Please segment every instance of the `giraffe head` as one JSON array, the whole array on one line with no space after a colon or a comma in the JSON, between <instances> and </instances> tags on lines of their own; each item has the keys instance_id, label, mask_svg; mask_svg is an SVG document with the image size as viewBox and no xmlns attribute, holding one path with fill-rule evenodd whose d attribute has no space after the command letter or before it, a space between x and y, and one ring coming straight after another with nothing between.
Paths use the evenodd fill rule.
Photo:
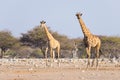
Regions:
<instances>
[{"instance_id":1,"label":"giraffe head","mask_svg":"<svg viewBox=\"0 0 120 80\"><path fill-rule=\"evenodd\" d=\"M76 15L79 20L82 15L82 13L77 13Z\"/></svg>"},{"instance_id":2,"label":"giraffe head","mask_svg":"<svg viewBox=\"0 0 120 80\"><path fill-rule=\"evenodd\" d=\"M41 21L40 23L40 27L43 28L44 27L46 22L45 21Z\"/></svg>"}]
</instances>

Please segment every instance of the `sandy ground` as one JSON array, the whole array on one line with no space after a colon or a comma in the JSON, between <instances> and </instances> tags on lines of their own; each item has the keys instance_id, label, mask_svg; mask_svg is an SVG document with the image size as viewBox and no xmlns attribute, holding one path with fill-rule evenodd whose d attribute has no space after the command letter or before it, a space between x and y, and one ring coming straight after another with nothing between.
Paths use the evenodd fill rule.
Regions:
<instances>
[{"instance_id":1,"label":"sandy ground","mask_svg":"<svg viewBox=\"0 0 120 80\"><path fill-rule=\"evenodd\" d=\"M120 67L119 65L117 66L110 63L111 64L101 64L98 70L95 69L95 67L91 68L90 68L87 70L86 70L84 65L80 64L79 63L79 66L77 62L71 63L67 64L69 63L61 63L61 67L58 67L57 64L53 64L53 66L51 67L41 67L41 65L35 65L37 64L31 65L33 64L27 64L27 63L25 60L24 63L20 62L21 63L17 62L5 61L3 62L1 59L0 68L0 80L120 80Z\"/></svg>"}]
</instances>

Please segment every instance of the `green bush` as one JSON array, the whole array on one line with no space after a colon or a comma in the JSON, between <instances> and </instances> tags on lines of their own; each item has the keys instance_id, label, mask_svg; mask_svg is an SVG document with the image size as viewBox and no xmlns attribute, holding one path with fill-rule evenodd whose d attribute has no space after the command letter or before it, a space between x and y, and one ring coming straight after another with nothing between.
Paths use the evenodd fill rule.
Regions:
<instances>
[{"instance_id":1,"label":"green bush","mask_svg":"<svg viewBox=\"0 0 120 80\"><path fill-rule=\"evenodd\" d=\"M44 57L42 51L38 48L34 50L30 55L30 57L35 58L43 58Z\"/></svg>"}]
</instances>

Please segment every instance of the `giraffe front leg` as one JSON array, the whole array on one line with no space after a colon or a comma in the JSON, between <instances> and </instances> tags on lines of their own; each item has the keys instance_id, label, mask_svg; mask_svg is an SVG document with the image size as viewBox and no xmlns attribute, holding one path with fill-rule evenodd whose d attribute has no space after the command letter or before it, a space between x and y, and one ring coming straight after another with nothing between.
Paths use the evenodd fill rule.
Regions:
<instances>
[{"instance_id":1,"label":"giraffe front leg","mask_svg":"<svg viewBox=\"0 0 120 80\"><path fill-rule=\"evenodd\" d=\"M47 59L48 48L46 48L45 53L45 58Z\"/></svg>"},{"instance_id":2,"label":"giraffe front leg","mask_svg":"<svg viewBox=\"0 0 120 80\"><path fill-rule=\"evenodd\" d=\"M90 55L91 57L90 51L91 47L87 47L86 50L88 57L87 70L90 65Z\"/></svg>"},{"instance_id":3,"label":"giraffe front leg","mask_svg":"<svg viewBox=\"0 0 120 80\"><path fill-rule=\"evenodd\" d=\"M60 56L60 47L57 47L57 48L58 60Z\"/></svg>"},{"instance_id":4,"label":"giraffe front leg","mask_svg":"<svg viewBox=\"0 0 120 80\"><path fill-rule=\"evenodd\" d=\"M47 58L48 46L45 51L45 55L46 63L45 67L48 66L48 62Z\"/></svg>"},{"instance_id":5,"label":"giraffe front leg","mask_svg":"<svg viewBox=\"0 0 120 80\"><path fill-rule=\"evenodd\" d=\"M54 59L53 56L53 51L51 47L50 49L50 57L51 55L50 62L50 67L53 67L53 63L52 65Z\"/></svg>"},{"instance_id":6,"label":"giraffe front leg","mask_svg":"<svg viewBox=\"0 0 120 80\"><path fill-rule=\"evenodd\" d=\"M53 58L53 52L51 48L50 51L50 57Z\"/></svg>"},{"instance_id":7,"label":"giraffe front leg","mask_svg":"<svg viewBox=\"0 0 120 80\"><path fill-rule=\"evenodd\" d=\"M92 63L91 67L93 67L95 62L95 57L92 61Z\"/></svg>"},{"instance_id":8,"label":"giraffe front leg","mask_svg":"<svg viewBox=\"0 0 120 80\"><path fill-rule=\"evenodd\" d=\"M57 51L58 57L58 65L60 68L60 58L59 60L60 54L60 47L57 47Z\"/></svg>"},{"instance_id":9,"label":"giraffe front leg","mask_svg":"<svg viewBox=\"0 0 120 80\"><path fill-rule=\"evenodd\" d=\"M52 53L52 57L54 60L55 56L55 51L53 49Z\"/></svg>"}]
</instances>

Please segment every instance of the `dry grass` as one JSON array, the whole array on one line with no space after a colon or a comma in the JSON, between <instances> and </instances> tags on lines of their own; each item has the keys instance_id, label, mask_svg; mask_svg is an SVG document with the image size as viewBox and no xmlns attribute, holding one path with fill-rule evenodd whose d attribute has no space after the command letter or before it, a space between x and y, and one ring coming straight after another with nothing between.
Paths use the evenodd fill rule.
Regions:
<instances>
[{"instance_id":1,"label":"dry grass","mask_svg":"<svg viewBox=\"0 0 120 80\"><path fill-rule=\"evenodd\" d=\"M98 70L97 71L95 67L87 69L86 71L86 60L70 59L61 60L60 65L60 67L58 67L57 60L56 60L52 63L52 67L50 66L50 62L48 59L48 66L45 67L45 58L44 60L42 59L13 59L10 60L6 59L1 59L0 62L0 80L119 80L120 68L119 64L120 65L119 61L118 63L111 62L108 60L103 61L99 61L99 66L100 66Z\"/></svg>"}]
</instances>

